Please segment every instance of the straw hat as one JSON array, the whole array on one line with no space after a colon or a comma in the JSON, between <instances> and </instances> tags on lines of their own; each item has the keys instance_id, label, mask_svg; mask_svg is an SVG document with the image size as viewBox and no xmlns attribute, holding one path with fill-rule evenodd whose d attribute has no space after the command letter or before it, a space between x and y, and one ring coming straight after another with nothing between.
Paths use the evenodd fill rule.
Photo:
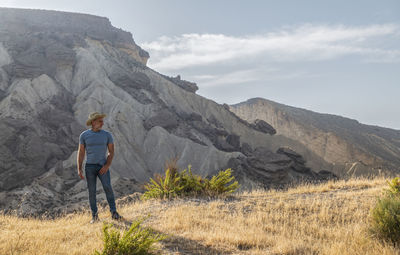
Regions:
<instances>
[{"instance_id":1,"label":"straw hat","mask_svg":"<svg viewBox=\"0 0 400 255\"><path fill-rule=\"evenodd\" d=\"M94 113L89 114L88 120L86 121L86 125L89 126L92 124L92 121L98 118L102 118L106 117L106 114L102 114L97 112L92 112Z\"/></svg>"}]
</instances>

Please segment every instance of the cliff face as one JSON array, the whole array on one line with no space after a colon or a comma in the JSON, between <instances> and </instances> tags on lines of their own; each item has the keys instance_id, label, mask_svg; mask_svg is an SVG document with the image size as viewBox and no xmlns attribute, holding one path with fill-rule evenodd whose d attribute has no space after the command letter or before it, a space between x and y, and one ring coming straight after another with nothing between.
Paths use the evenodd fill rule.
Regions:
<instances>
[{"instance_id":1,"label":"cliff face","mask_svg":"<svg viewBox=\"0 0 400 255\"><path fill-rule=\"evenodd\" d=\"M400 131L374 126L363 125L354 120L333 115L321 114L280 104L260 98L256 98L231 106L231 110L240 117L250 122L256 119L261 119L271 124L277 131L277 135L286 137L299 142L305 147L330 164L330 166L324 166L340 175L351 175L376 174L382 171L396 173L400 170ZM312 155L308 160L313 161ZM301 153L302 149L296 150Z\"/></svg>"},{"instance_id":2,"label":"cliff face","mask_svg":"<svg viewBox=\"0 0 400 255\"><path fill-rule=\"evenodd\" d=\"M215 175L219 170L231 167L243 188L278 186L301 180L319 180L330 177L325 173L318 173L311 170L302 157L294 151L281 147L280 139L274 137L274 130L265 122L250 124L234 115L228 108L195 94L196 84L162 75L145 66L148 55L135 44L130 33L112 27L108 19L89 15L49 11L6 9L0 9L0 132L0 210L14 209L23 213L38 213L48 210L72 210L87 202L86 183L79 180L76 171L76 152L79 134L86 129L85 122L90 112L97 111L107 114L104 129L111 131L114 137L116 152L111 169L113 186L118 197L142 189L141 183L146 182L156 173L163 171L165 161L174 157L179 156L178 166L185 169L190 163L194 173L204 176Z\"/></svg>"},{"instance_id":3,"label":"cliff face","mask_svg":"<svg viewBox=\"0 0 400 255\"><path fill-rule=\"evenodd\" d=\"M81 39L87 37L96 40L109 43L114 47L124 51L135 58L139 62L146 65L149 55L148 53L135 44L131 33L117 28L113 27L107 18L84 14L55 11L16 9L7 8L0 8L0 34L3 39L13 43L17 41L23 44L18 47L28 47L29 41L27 40L30 36L34 39L40 39L44 41L51 39L61 41L69 48L84 43ZM23 41L19 40L23 35Z\"/></svg>"}]
</instances>

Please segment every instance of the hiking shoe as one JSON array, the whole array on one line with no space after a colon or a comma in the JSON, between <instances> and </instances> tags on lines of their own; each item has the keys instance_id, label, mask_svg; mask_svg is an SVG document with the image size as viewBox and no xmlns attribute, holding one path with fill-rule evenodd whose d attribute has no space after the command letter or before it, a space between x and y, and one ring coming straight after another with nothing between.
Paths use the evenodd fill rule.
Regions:
<instances>
[{"instance_id":1,"label":"hiking shoe","mask_svg":"<svg viewBox=\"0 0 400 255\"><path fill-rule=\"evenodd\" d=\"M93 216L92 217L92 218L90 222L90 224L93 224L99 221L98 215L97 214Z\"/></svg>"},{"instance_id":2,"label":"hiking shoe","mask_svg":"<svg viewBox=\"0 0 400 255\"><path fill-rule=\"evenodd\" d=\"M123 217L119 215L118 212L117 213L116 211L112 213L112 219L117 220L123 219L121 218Z\"/></svg>"}]
</instances>

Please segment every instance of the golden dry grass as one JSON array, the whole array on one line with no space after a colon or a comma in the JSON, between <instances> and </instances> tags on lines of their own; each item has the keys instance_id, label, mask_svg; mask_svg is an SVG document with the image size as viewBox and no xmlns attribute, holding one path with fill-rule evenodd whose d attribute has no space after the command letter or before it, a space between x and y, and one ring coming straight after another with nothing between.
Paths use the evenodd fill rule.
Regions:
<instances>
[{"instance_id":1,"label":"golden dry grass","mask_svg":"<svg viewBox=\"0 0 400 255\"><path fill-rule=\"evenodd\" d=\"M163 254L341 254L400 254L399 249L375 239L369 235L368 228L369 213L386 184L385 178L355 179L345 181L332 181L317 185L304 185L291 188L285 191L256 191L237 194L231 199L219 199L208 201L200 199L182 199L171 201L139 201L121 207L119 211L129 221L151 214L143 224L169 236L169 238L157 244ZM101 223L89 225L90 213L80 213L53 220L23 219L12 216L0 216L0 254L90 254L96 249L102 249ZM109 220L109 212L100 212L100 218Z\"/></svg>"}]
</instances>

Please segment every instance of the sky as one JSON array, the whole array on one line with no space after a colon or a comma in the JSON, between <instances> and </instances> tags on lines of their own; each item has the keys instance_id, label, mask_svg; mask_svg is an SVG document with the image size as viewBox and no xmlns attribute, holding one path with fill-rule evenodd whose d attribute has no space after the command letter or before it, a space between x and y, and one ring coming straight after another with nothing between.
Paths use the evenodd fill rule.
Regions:
<instances>
[{"instance_id":1,"label":"sky","mask_svg":"<svg viewBox=\"0 0 400 255\"><path fill-rule=\"evenodd\" d=\"M199 88L196 93L219 103L235 104L257 96L273 101L322 113L329 113L355 119L365 124L376 125L400 130L400 0L375 1L367 0L307 0L297 1L241 0L133 0L127 1L51 0L0 0L0 7L44 9L87 13L107 17L115 27L131 32L136 43L150 53L148 66L161 73L171 76L181 75L182 79L196 82Z\"/></svg>"}]
</instances>

